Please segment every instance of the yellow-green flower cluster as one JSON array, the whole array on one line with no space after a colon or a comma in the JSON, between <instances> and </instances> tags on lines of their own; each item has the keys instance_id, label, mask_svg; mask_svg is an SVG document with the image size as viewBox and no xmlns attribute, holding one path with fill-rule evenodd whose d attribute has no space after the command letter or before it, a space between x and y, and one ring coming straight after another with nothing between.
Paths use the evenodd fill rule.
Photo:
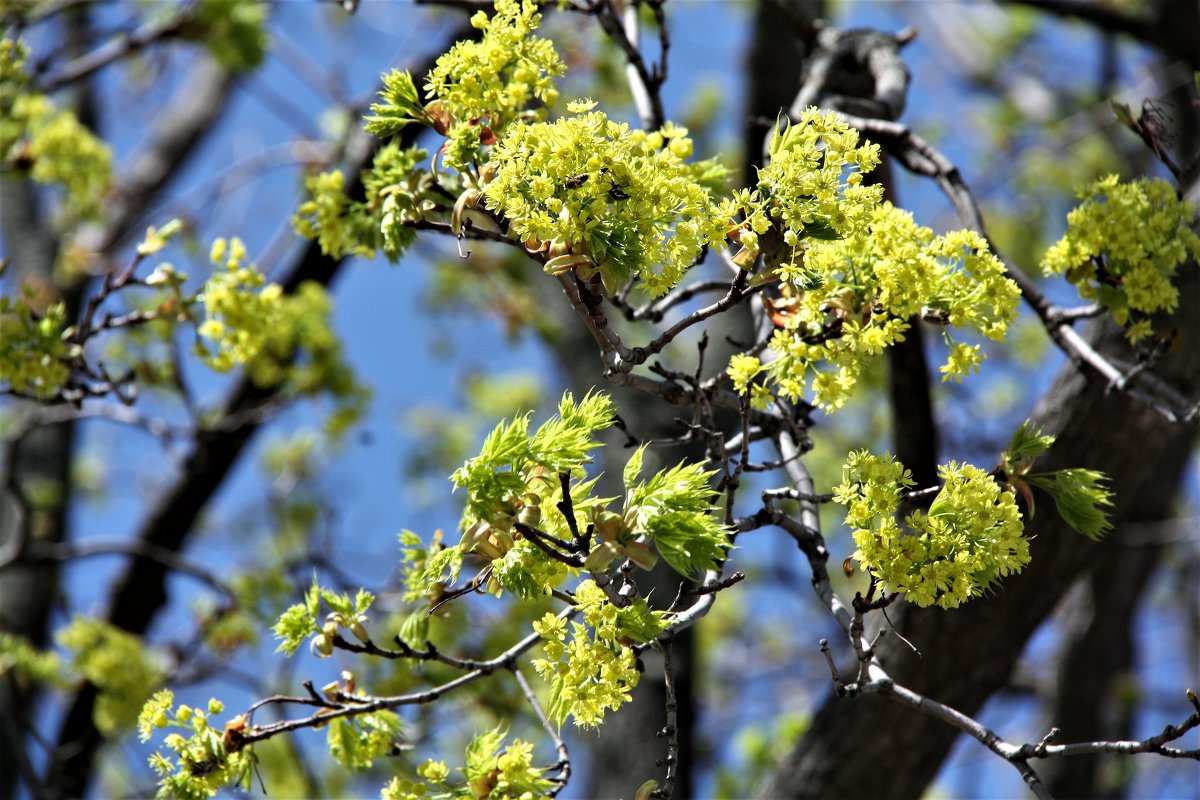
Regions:
<instances>
[{"instance_id":1,"label":"yellow-green flower cluster","mask_svg":"<svg viewBox=\"0 0 1200 800\"><path fill-rule=\"evenodd\" d=\"M62 661L54 651L40 651L26 638L5 632L0 630L0 676L15 682L18 687L25 688L52 685L65 687L67 682L64 676Z\"/></svg>"},{"instance_id":2,"label":"yellow-green flower cluster","mask_svg":"<svg viewBox=\"0 0 1200 800\"><path fill-rule=\"evenodd\" d=\"M927 512L913 511L902 528L896 519L903 491L913 483L910 473L887 453L880 458L865 451L851 452L843 474L843 483L835 488L837 502L847 505L847 524L851 526L857 548L853 557L872 575L892 591L904 592L907 599L922 607L954 608L981 594L999 578L1021 571L1030 559L1028 541L1023 535L1023 522L1012 493L1001 488L992 476L975 466L951 462L938 468L944 485Z\"/></svg>"},{"instance_id":3,"label":"yellow-green flower cluster","mask_svg":"<svg viewBox=\"0 0 1200 800\"><path fill-rule=\"evenodd\" d=\"M375 248L369 243L374 239L373 232L366 224L366 218L355 205L344 191L345 177L341 170L333 170L308 177L305 181L305 189L310 198L300 204L292 220L294 228L299 235L311 240L316 240L324 254L334 257L353 255L369 258L375 256Z\"/></svg>"},{"instance_id":4,"label":"yellow-green flower cluster","mask_svg":"<svg viewBox=\"0 0 1200 800\"><path fill-rule=\"evenodd\" d=\"M773 134L769 148L770 162L760 172L756 190L741 192L725 203L723 212L732 223L735 215L743 216L739 237L744 249L736 258L748 268L761 252L769 270L777 270L783 279L807 286L816 280L805 267L806 240L841 239L863 230L882 195L882 185L863 186L861 176L879 164L879 145L860 142L859 133L831 112L824 114L810 106L796 122Z\"/></svg>"},{"instance_id":5,"label":"yellow-green flower cluster","mask_svg":"<svg viewBox=\"0 0 1200 800\"><path fill-rule=\"evenodd\" d=\"M98 697L94 713L94 720L98 729L106 735L116 734L133 725L152 687L163 679L162 667L139 638L99 620L77 616L71 623L56 634L56 642L69 653L72 669L98 689Z\"/></svg>"},{"instance_id":6,"label":"yellow-green flower cluster","mask_svg":"<svg viewBox=\"0 0 1200 800\"><path fill-rule=\"evenodd\" d=\"M542 20L535 0L497 0L493 18L481 10L472 17L471 24L483 32L479 41L459 41L435 63L424 88L432 100L425 105L409 72L396 70L384 75L381 102L371 105L372 116L366 119L366 131L378 136L392 136L409 123L420 122L449 138L440 151L446 166L461 171L480 163L480 147L493 145L506 127L520 116L544 117L544 108L528 112L525 107L536 99L549 106L558 98L553 80L566 70L549 40L532 35Z\"/></svg>"},{"instance_id":7,"label":"yellow-green flower cluster","mask_svg":"<svg viewBox=\"0 0 1200 800\"><path fill-rule=\"evenodd\" d=\"M428 798L476 798L480 800L539 800L558 784L544 776L545 769L533 766L533 744L519 739L504 747L505 732L502 727L476 735L466 748L465 765L462 769L466 782L466 786L451 786L448 782L451 769L442 761L427 760L417 768L417 775L429 784L396 778L385 785L380 800L424 800Z\"/></svg>"},{"instance_id":8,"label":"yellow-green flower cluster","mask_svg":"<svg viewBox=\"0 0 1200 800\"><path fill-rule=\"evenodd\" d=\"M139 738L146 743L158 729L181 728L187 735L172 732L163 739L168 752L156 751L148 761L160 780L156 797L174 800L199 800L213 796L222 788L232 784L248 788L254 759L250 746L245 746L237 735L245 729L245 717L236 718L219 729L210 719L224 711L223 704L214 698L209 701L205 710L184 705L173 711L174 695L170 690L161 690L146 702L137 720Z\"/></svg>"},{"instance_id":9,"label":"yellow-green flower cluster","mask_svg":"<svg viewBox=\"0 0 1200 800\"><path fill-rule=\"evenodd\" d=\"M458 169L474 162L478 147L483 140L485 126L496 137L534 98L549 106L558 98L553 80L565 71L551 41L532 34L542 22L535 0L497 0L493 18L481 10L471 18L471 24L483 32L479 42L460 41L439 58L427 77L425 90L436 99L437 107L431 113L448 121L447 165Z\"/></svg>"},{"instance_id":10,"label":"yellow-green flower cluster","mask_svg":"<svg viewBox=\"0 0 1200 800\"><path fill-rule=\"evenodd\" d=\"M1096 300L1105 307L1119 324L1127 326L1126 337L1133 343L1154 333L1148 315L1158 312L1173 312L1179 303L1178 289L1171 283L1180 264L1200 257L1200 238L1191 230L1196 209L1178 197L1169 183L1160 179L1141 178L1124 184L1113 174L1086 186L1078 195L1084 202L1069 213L1067 234L1048 250L1041 264L1045 274L1065 274L1084 299Z\"/></svg>"},{"instance_id":11,"label":"yellow-green flower cluster","mask_svg":"<svg viewBox=\"0 0 1200 800\"><path fill-rule=\"evenodd\" d=\"M35 308L30 293L14 298L0 295L0 385L7 384L13 391L42 399L51 399L65 386L70 377L69 359L79 354L79 348L67 341L70 331L66 328L65 307L62 303L53 304L40 313Z\"/></svg>"},{"instance_id":12,"label":"yellow-green flower cluster","mask_svg":"<svg viewBox=\"0 0 1200 800\"><path fill-rule=\"evenodd\" d=\"M511 220L511 232L535 249L547 245L550 253L577 266L577 273L584 280L598 273L610 291L635 274L652 295L662 295L679 281L706 245L723 246L727 227L702 179L712 165L684 163L692 148L686 129L668 125L654 134L632 129L592 109L593 103L571 105L574 115L548 123L512 126L493 151L489 166L495 174L484 190L486 206Z\"/></svg>"},{"instance_id":13,"label":"yellow-green flower cluster","mask_svg":"<svg viewBox=\"0 0 1200 800\"><path fill-rule=\"evenodd\" d=\"M339 169L307 177L305 184L309 199L300 204L292 220L294 229L300 236L317 241L323 253L333 257L355 256L373 258L379 248L394 263L415 239L416 232L409 224L422 218L435 204L425 195L432 184L430 173L417 167L427 156L424 150L414 147L402 149L396 141L379 148L370 169L363 172L364 202L353 200L345 191L345 175Z\"/></svg>"},{"instance_id":14,"label":"yellow-green flower cluster","mask_svg":"<svg viewBox=\"0 0 1200 800\"><path fill-rule=\"evenodd\" d=\"M371 767L376 759L386 757L393 753L400 739L403 727L402 721L396 713L388 710L381 710L372 713L340 718L330 724L327 739L330 752L336 761L348 769L361 770Z\"/></svg>"},{"instance_id":15,"label":"yellow-green flower cluster","mask_svg":"<svg viewBox=\"0 0 1200 800\"><path fill-rule=\"evenodd\" d=\"M329 319L332 309L328 295L318 283L306 282L293 295L286 295L278 284L266 284L264 276L252 265L245 264L246 250L240 239L215 240L211 254L212 262L219 268L206 283L200 296L207 317L197 331L208 343L197 343L198 353L212 369L222 372L243 365L254 382L261 386L275 386L286 382L297 394L308 395L323 391L354 406L364 398L342 356L340 345L330 328Z\"/></svg>"},{"instance_id":16,"label":"yellow-green flower cluster","mask_svg":"<svg viewBox=\"0 0 1200 800\"><path fill-rule=\"evenodd\" d=\"M0 173L15 169L25 170L34 181L62 186L64 207L70 219L94 216L99 212L104 194L110 184L112 155L109 147L96 137L70 112L57 109L48 97L31 89L24 68L26 50L21 43L4 38L0 43Z\"/></svg>"},{"instance_id":17,"label":"yellow-green flower cluster","mask_svg":"<svg viewBox=\"0 0 1200 800\"><path fill-rule=\"evenodd\" d=\"M534 628L544 639L543 650L547 658L533 660L535 669L541 677L551 683L552 692L548 715L560 724L570 715L578 727L595 727L601 723L607 710L618 708L630 699L630 693L640 679L632 650L620 642L632 643L628 628L640 626L627 621L622 623L622 616L630 616L630 609L619 609L610 603L601 588L591 580L582 582L576 591L575 600L587 624L576 622L569 623L550 613L534 623ZM639 601L639 607L631 611L641 621L657 619L645 607L645 601Z\"/></svg>"},{"instance_id":18,"label":"yellow-green flower cluster","mask_svg":"<svg viewBox=\"0 0 1200 800\"><path fill-rule=\"evenodd\" d=\"M869 226L843 240L809 242L804 256L805 269L818 278L808 289L789 299L785 326L776 332L770 345L778 358L765 366L742 360L731 373L745 386L761 371L788 397L798 400L811 387L812 402L827 410L836 410L851 396L865 363L905 337L912 317L976 332L991 339L1002 339L1016 314L1020 291L978 233L963 230L935 237L930 229L916 225L910 214L885 203L870 211ZM959 379L977 369L983 357L979 347L956 343L945 333L950 351L942 379Z\"/></svg>"}]
</instances>

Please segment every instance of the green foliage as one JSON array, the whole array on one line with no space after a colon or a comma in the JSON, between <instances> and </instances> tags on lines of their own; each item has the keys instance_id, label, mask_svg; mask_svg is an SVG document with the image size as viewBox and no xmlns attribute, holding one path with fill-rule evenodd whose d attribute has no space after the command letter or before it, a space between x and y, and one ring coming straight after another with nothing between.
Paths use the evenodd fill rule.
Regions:
<instances>
[{"instance_id":1,"label":"green foliage","mask_svg":"<svg viewBox=\"0 0 1200 800\"><path fill-rule=\"evenodd\" d=\"M1113 527L1104 508L1113 506L1111 490L1107 487L1107 476L1095 470L1076 468L1038 475L1030 475L1027 479L1029 483L1045 490L1054 498L1056 508L1063 520L1075 530L1093 540L1101 538Z\"/></svg>"},{"instance_id":2,"label":"green foliage","mask_svg":"<svg viewBox=\"0 0 1200 800\"><path fill-rule=\"evenodd\" d=\"M1002 454L1003 467L1007 475L1016 475L1025 473L1034 460L1045 452L1055 441L1055 436L1045 435L1038 429L1032 427L1030 421L1026 420L1018 428L1011 438L1009 444Z\"/></svg>"},{"instance_id":3,"label":"green foliage","mask_svg":"<svg viewBox=\"0 0 1200 800\"><path fill-rule=\"evenodd\" d=\"M500 727L476 736L466 748L464 772L465 784L457 785L449 783L450 771L445 762L428 760L417 768L417 774L426 782L417 782L394 777L381 792L382 800L486 800L541 800L557 784L544 776L546 770L532 766L533 745L516 738L509 747L504 747L505 731Z\"/></svg>"},{"instance_id":4,"label":"green foliage","mask_svg":"<svg viewBox=\"0 0 1200 800\"><path fill-rule=\"evenodd\" d=\"M267 3L256 0L199 0L194 9L192 22L187 29L188 36L201 42L219 64L229 70L239 72L249 71L258 66L264 59L268 45L268 41L265 26L269 10Z\"/></svg>"},{"instance_id":5,"label":"green foliage","mask_svg":"<svg viewBox=\"0 0 1200 800\"><path fill-rule=\"evenodd\" d=\"M627 491L622 519L629 531L646 535L666 562L677 572L687 577L696 578L706 570L712 570L726 557L730 544L728 532L713 514L712 503L717 494L709 484L715 471L704 471L702 465L681 463L670 469L658 472L647 481L634 483L640 471L644 448L640 448L626 465L624 476ZM596 534L603 538L605 534L598 525Z\"/></svg>"},{"instance_id":6,"label":"green foliage","mask_svg":"<svg viewBox=\"0 0 1200 800\"><path fill-rule=\"evenodd\" d=\"M174 695L170 690L161 690L145 703L137 721L139 737L143 742L149 741L158 729L179 728L187 734L171 733L162 741L168 753L158 750L148 760L160 780L156 797L166 800L201 800L215 795L219 789L231 785L249 788L254 758L251 747L245 745L239 735L248 725L244 716L236 717L219 730L210 718L223 712L223 704L212 698L205 710L183 705L173 711Z\"/></svg>"},{"instance_id":7,"label":"green foliage","mask_svg":"<svg viewBox=\"0 0 1200 800\"><path fill-rule=\"evenodd\" d=\"M493 558L502 557L512 545L511 532L523 511L530 520L536 514L538 518L533 524L547 524L553 533L563 532L564 521L555 520L551 514L541 514L540 509L561 499L560 473L580 476L590 451L600 444L594 440L595 434L613 424L613 411L610 396L600 393L588 394L576 405L571 393L565 393L559 407L559 413L530 434L528 414L499 425L487 437L478 456L469 460L450 477L456 488L466 488L468 497L461 524L464 529L463 552L478 550ZM588 503L584 502L576 511L586 511Z\"/></svg>"},{"instance_id":8,"label":"green foliage","mask_svg":"<svg viewBox=\"0 0 1200 800\"><path fill-rule=\"evenodd\" d=\"M511 221L511 232L531 248L548 250L547 272L572 267L583 281L598 273L610 294L631 277L637 276L652 295L661 295L677 283L706 246L723 247L729 221L721 216L709 189L696 179L712 165L688 165L692 144L685 129L668 124L660 132L648 133L608 119L601 111L590 111L592 103L569 104L575 114L552 122L512 126L495 147L489 165L496 173L483 191L487 208L501 213Z\"/></svg>"},{"instance_id":9,"label":"green foliage","mask_svg":"<svg viewBox=\"0 0 1200 800\"><path fill-rule=\"evenodd\" d=\"M909 600L922 607L933 605L952 609L981 594L999 578L1020 571L1030 560L1027 540L1023 535L1023 523L1012 493L1002 489L995 479L975 466L953 462L938 468L944 484L927 512L915 510L905 519L906 530L895 519L905 489L913 485L911 474L888 454L878 457L864 451L852 452L845 466L843 483L835 488L837 502L848 506L847 517L857 548L853 556L865 570L891 590L904 592Z\"/></svg>"},{"instance_id":10,"label":"green foliage","mask_svg":"<svg viewBox=\"0 0 1200 800\"><path fill-rule=\"evenodd\" d=\"M72 331L66 327L65 305L61 302L52 304L39 311L35 292L24 287L21 296L14 298L0 295L0 384L7 384L13 391L43 399L54 398L70 379L70 367L64 362L80 353L79 347L67 341Z\"/></svg>"},{"instance_id":11,"label":"green foliage","mask_svg":"<svg viewBox=\"0 0 1200 800\"><path fill-rule=\"evenodd\" d=\"M1180 199L1165 180L1142 178L1123 184L1116 175L1110 175L1086 186L1078 193L1083 203L1068 214L1068 228L1064 237L1047 251L1041 265L1046 274L1064 274L1085 299L1095 300L1105 307L1119 324L1126 326L1126 337L1133 343L1152 335L1154 331L1149 315L1159 312L1173 313L1179 303L1178 289L1171 283L1181 263L1200 258L1200 239L1191 229L1195 212L1192 205Z\"/></svg>"},{"instance_id":12,"label":"green foliage","mask_svg":"<svg viewBox=\"0 0 1200 800\"><path fill-rule=\"evenodd\" d=\"M780 764L792 750L809 727L810 719L808 715L782 712L768 729L756 724L749 725L739 732L733 744L739 754L741 763L733 768L719 770L716 776L715 797L731 798L752 796L761 779Z\"/></svg>"},{"instance_id":13,"label":"green foliage","mask_svg":"<svg viewBox=\"0 0 1200 800\"><path fill-rule=\"evenodd\" d=\"M313 583L305 594L304 602L290 607L284 612L274 626L273 631L280 642L276 652L283 652L288 656L292 656L307 637L313 636L310 645L311 652L319 657L328 657L333 651L333 639L344 629L350 631L354 638L364 643L371 640L365 626L370 621L366 614L375 600L373 594L360 588L353 598L347 594L341 594L321 587L314 574ZM320 608L322 600L331 610L322 623L319 619Z\"/></svg>"},{"instance_id":14,"label":"green foliage","mask_svg":"<svg viewBox=\"0 0 1200 800\"><path fill-rule=\"evenodd\" d=\"M417 89L409 72L405 70L394 70L381 76L383 87L379 94L384 102L372 104L371 111L374 116L366 118L365 130L375 136L384 137L394 136L405 126L414 122L421 122L432 127L436 124L436 119L426 112L421 102Z\"/></svg>"},{"instance_id":15,"label":"green foliage","mask_svg":"<svg viewBox=\"0 0 1200 800\"><path fill-rule=\"evenodd\" d=\"M23 687L53 685L62 688L68 685L62 662L57 653L52 651L44 652L37 649L25 638L0 630L0 677L6 677Z\"/></svg>"},{"instance_id":16,"label":"green foliage","mask_svg":"<svg viewBox=\"0 0 1200 800\"><path fill-rule=\"evenodd\" d=\"M739 245L732 260L755 289L778 284L764 299L775 325L771 359L735 354L727 371L736 391L762 410L779 394L833 411L845 404L884 349L910 335L914 318L942 327L948 351L942 379L958 381L979 369L982 347L951 338L949 328L999 340L1015 317L1018 290L980 235L965 230L936 236L862 180L879 163L879 150L835 116L811 109L774 132L755 187L725 196L727 171L715 160L695 162L688 130L671 123L649 132L612 120L590 101L569 102L565 116L549 119L564 66L550 42L533 34L542 20L535 0L497 0L494 16L474 15L481 41L459 43L441 57L420 88L409 72L389 72L365 129L386 138L417 122L447 137L429 166L427 152L386 142L356 188L337 169L309 176L293 225L330 257L401 257L423 228L468 235L464 215L529 252L549 273L598 282L610 296L633 284L658 297L675 287L706 251ZM384 680L408 688L448 672L469 677L441 685L447 692L501 665L514 671L532 639L513 649L508 626L470 643L486 654L502 639L510 649L485 665L440 654L428 641L465 564L475 574L466 588L510 593L542 642L534 668L549 685L549 719L591 729L628 700L640 677L635 652L664 634L673 617L618 588L608 570L620 559L649 570L660 557L687 579L721 566L731 550L731 535L714 507L719 496L704 465L681 463L643 478L644 446L625 464L623 502L593 496L597 479L586 474L598 434L614 423L614 404L605 393L589 393L577 403L568 392L552 418L532 430L532 412L513 413L450 478L466 495L458 544L401 533L402 602L376 627L418 651L392 650ZM857 543L854 557L875 580L920 606L958 607L1029 563L1029 548L1014 495L1047 490L1067 523L1094 539L1106 532L1111 498L1104 475L1084 468L1032 474L1032 465L1054 442L1026 423L1013 435L996 476L955 461L938 469L944 484L928 509L897 519L913 477L889 455L851 452L836 493ZM215 371L242 368L255 384L301 395L328 393L353 417L365 398L329 329L331 301L322 287L309 282L289 296L248 262L241 241L220 239L210 254L217 269L196 295L186 294L187 277L165 262L137 284L152 287L159 301L144 305L160 343L173 341L180 323L197 323L195 353ZM247 715L213 727L221 703L175 709L170 690L141 703L163 671L138 639L93 620L76 619L59 636L67 660L0 633L0 672L30 682L54 682L72 671L98 688L95 724L109 735L136 721L142 740L174 727L152 759L163 797L207 798L228 784L248 784L254 757L246 741ZM1110 309L1135 341L1151 333L1147 315L1179 305L1172 279L1180 262L1200 253L1190 209L1161 180L1119 184L1114 176L1090 185L1064 239L1044 262ZM111 155L76 119L30 88L21 46L4 39L0 50L0 169L62 186L68 221L98 213L108 184ZM253 638L254 618L273 618L279 651L291 657L306 641L315 657L331 657L335 648L376 650L369 629L372 593L340 594L314 582L295 606L246 599L288 583L278 571L260 582L241 576L231 581L247 614L208 612L203 630L212 649L223 654ZM558 786L533 764L533 747L497 729L474 737L457 784L444 761L424 761L413 780L395 779L383 789L384 798L536 798ZM26 295L0 299L0 380L16 393L54 399L70 381L71 360L81 355L63 308ZM327 748L342 766L359 771L394 752L404 732L400 716L389 709L359 714L368 698L345 673L322 691L332 705L299 725L327 728ZM183 36L204 43L228 70L251 70L266 54L266 4L197 0ZM269 454L270 470L299 479L312 476L312 439L303 439ZM177 219L146 232L137 257L160 254L182 226ZM295 504L279 527L299 541L310 528L314 504ZM760 771L779 756L759 740L747 749ZM780 732L779 741L798 736L801 721ZM539 616L552 600L572 607Z\"/></svg>"},{"instance_id":17,"label":"green foliage","mask_svg":"<svg viewBox=\"0 0 1200 800\"><path fill-rule=\"evenodd\" d=\"M330 724L327 739L331 754L340 764L350 769L361 770L371 767L375 759L392 755L399 741L403 730L402 720L393 711L381 710L372 713L334 719Z\"/></svg>"},{"instance_id":18,"label":"green foliage","mask_svg":"<svg viewBox=\"0 0 1200 800\"><path fill-rule=\"evenodd\" d=\"M1035 460L1053 444L1055 437L1042 434L1040 430L1033 429L1027 419L1015 432L1009 445L1002 455L1002 469L1011 484L1024 492L1033 516L1033 496L1026 486L1031 485L1042 489L1053 497L1060 516L1075 530L1092 539L1100 539L1112 527L1105 507L1112 507L1112 493L1107 484L1107 476L1100 472L1086 469L1065 469L1053 472L1030 473Z\"/></svg>"},{"instance_id":19,"label":"green foliage","mask_svg":"<svg viewBox=\"0 0 1200 800\"><path fill-rule=\"evenodd\" d=\"M853 392L865 364L907 335L912 317L976 332L992 339L1002 339L1015 316L1020 293L1015 283L1004 276L1004 268L977 233L962 230L935 237L930 229L915 224L910 214L885 203L873 209L842 240L809 242L803 249L803 266L812 275L804 291L786 291L786 300L777 305L782 326L773 336L770 348L779 356L766 365L749 356L741 356L728 371L742 392L761 373L784 394L795 401L811 391L811 401L830 412L841 407ZM983 356L979 346L956 342L945 332L950 354L942 368L943 380L958 380L977 369ZM755 391L751 400L763 409L770 395ZM780 272L791 274L785 265Z\"/></svg>"},{"instance_id":20,"label":"green foliage","mask_svg":"<svg viewBox=\"0 0 1200 800\"><path fill-rule=\"evenodd\" d=\"M56 108L50 98L32 89L24 67L27 51L22 43L5 38L0 41L0 175L13 171L24 172L36 182L61 186L63 190L63 205L69 222L96 216L100 211L104 195L111 183L112 151L88 130L72 113Z\"/></svg>"},{"instance_id":21,"label":"green foliage","mask_svg":"<svg viewBox=\"0 0 1200 800\"><path fill-rule=\"evenodd\" d=\"M575 601L586 623L568 622L560 616L548 613L533 625L544 641L542 646L546 659L534 659L534 669L551 685L551 700L546 714L560 725L570 716L578 727L596 727L601 723L607 710L616 709L627 702L640 677L633 652L627 645L637 641L645 641L662 630L661 613L650 611L642 599L624 609L613 605L595 581L581 582L575 593Z\"/></svg>"},{"instance_id":22,"label":"green foliage","mask_svg":"<svg viewBox=\"0 0 1200 800\"><path fill-rule=\"evenodd\" d=\"M286 295L278 284L266 284L263 275L252 265L245 264L246 250L240 239L219 239L214 242L211 259L218 268L198 295L207 316L197 332L207 343L197 340L196 351L205 363L220 373L242 365L258 386L285 386L301 396L329 392L352 417L358 413L367 396L365 390L356 384L352 371L343 358L340 344L330 329L331 302L323 287L314 282L304 282L294 294Z\"/></svg>"},{"instance_id":23,"label":"green foliage","mask_svg":"<svg viewBox=\"0 0 1200 800\"><path fill-rule=\"evenodd\" d=\"M432 184L430 173L417 167L428 156L424 150L414 147L403 149L396 143L389 143L378 150L370 168L363 173L364 201L353 200L345 193L345 175L338 169L306 178L305 186L309 199L300 204L292 221L297 234L318 242L323 253L333 257L358 256L372 259L380 249L389 260L396 262L415 239L416 232L410 225L422 219L437 205L426 195Z\"/></svg>"},{"instance_id":24,"label":"green foliage","mask_svg":"<svg viewBox=\"0 0 1200 800\"><path fill-rule=\"evenodd\" d=\"M72 671L94 686L99 694L93 715L97 729L106 735L113 735L133 725L152 687L159 685L165 676L163 666L140 638L95 619L78 616L56 634L56 641L66 651Z\"/></svg>"}]
</instances>

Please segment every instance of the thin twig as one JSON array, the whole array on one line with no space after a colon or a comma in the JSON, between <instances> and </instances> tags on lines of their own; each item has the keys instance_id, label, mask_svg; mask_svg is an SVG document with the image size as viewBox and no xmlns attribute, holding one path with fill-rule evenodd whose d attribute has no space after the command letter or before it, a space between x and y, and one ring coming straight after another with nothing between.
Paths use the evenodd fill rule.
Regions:
<instances>
[{"instance_id":1,"label":"thin twig","mask_svg":"<svg viewBox=\"0 0 1200 800\"><path fill-rule=\"evenodd\" d=\"M427 690L402 695L378 697L355 697L352 703L344 700L334 701L279 695L259 701L250 709L253 711L269 703L292 703L323 706L320 712L304 718L285 720L252 728L244 734L243 741L247 744L268 739L286 732L321 725L333 719L353 716L410 705L426 704L502 669L512 669L519 657L541 641L541 635L535 632L526 636L495 658L479 662L476 668L463 675ZM570 619L578 610L569 607L559 614L559 619Z\"/></svg>"},{"instance_id":2,"label":"thin twig","mask_svg":"<svg viewBox=\"0 0 1200 800\"><path fill-rule=\"evenodd\" d=\"M195 10L191 7L186 7L183 11L169 18L150 23L129 34L118 35L92 51L69 62L54 73L38 82L38 91L49 94L67 85L84 79L106 66L155 42L181 35L188 23L194 18Z\"/></svg>"},{"instance_id":3,"label":"thin twig","mask_svg":"<svg viewBox=\"0 0 1200 800\"><path fill-rule=\"evenodd\" d=\"M569 752L566 743L559 734L557 728L549 719L537 698L535 693L525 677L515 664L510 668L521 690L523 695L552 741L559 759L557 766L559 773L553 780L558 785L546 793L549 797L555 797L569 781L571 773L571 764Z\"/></svg>"},{"instance_id":4,"label":"thin twig","mask_svg":"<svg viewBox=\"0 0 1200 800\"><path fill-rule=\"evenodd\" d=\"M665 725L657 734L660 738L665 738L667 743L667 754L658 764L666 766L666 773L663 783L652 792L651 796L660 800L671 800L679 767L678 714L678 703L675 686L672 640L668 639L662 645L664 665L665 713Z\"/></svg>"}]
</instances>

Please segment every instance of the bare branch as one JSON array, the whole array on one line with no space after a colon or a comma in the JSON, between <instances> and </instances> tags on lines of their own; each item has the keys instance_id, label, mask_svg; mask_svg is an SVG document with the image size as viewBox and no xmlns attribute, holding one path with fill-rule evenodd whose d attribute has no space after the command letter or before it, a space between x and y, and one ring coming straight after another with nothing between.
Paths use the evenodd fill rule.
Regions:
<instances>
[{"instance_id":1,"label":"bare branch","mask_svg":"<svg viewBox=\"0 0 1200 800\"><path fill-rule=\"evenodd\" d=\"M569 752L565 742L559 734L556 726L552 724L538 700L534 691L520 670L514 665L511 670L527 702L532 709L553 743L559 759L557 765L559 772L554 779L558 786L547 792L548 796L553 797L568 783L571 773L571 764Z\"/></svg>"},{"instance_id":2,"label":"bare branch","mask_svg":"<svg viewBox=\"0 0 1200 800\"><path fill-rule=\"evenodd\" d=\"M179 36L194 17L195 9L187 5L183 11L171 17L150 23L129 34L121 34L108 41L96 49L69 62L59 70L38 82L38 91L48 94L72 83L85 79L106 66L153 43Z\"/></svg>"},{"instance_id":3,"label":"bare branch","mask_svg":"<svg viewBox=\"0 0 1200 800\"><path fill-rule=\"evenodd\" d=\"M668 639L662 646L664 662L665 709L665 725L656 736L667 739L667 754L658 764L666 766L666 775L662 784L650 795L661 800L671 800L677 773L679 768L678 711L678 701L676 695L673 659L672 640Z\"/></svg>"},{"instance_id":4,"label":"bare branch","mask_svg":"<svg viewBox=\"0 0 1200 800\"><path fill-rule=\"evenodd\" d=\"M1010 4L1028 6L1047 13L1066 18L1071 18L1088 23L1110 33L1129 35L1149 44L1156 44L1154 28L1146 19L1125 13L1108 4L1083 0L1003 0Z\"/></svg>"},{"instance_id":5,"label":"bare branch","mask_svg":"<svg viewBox=\"0 0 1200 800\"><path fill-rule=\"evenodd\" d=\"M199 562L185 557L177 551L157 546L152 543L134 540L89 539L75 542L31 542L24 557L31 560L62 561L77 560L107 555L126 555L153 561L172 571L192 576L213 588L223 596L227 607L236 606L236 597L231 588L212 571ZM0 568L6 567L6 562L0 562Z\"/></svg>"},{"instance_id":6,"label":"bare branch","mask_svg":"<svg viewBox=\"0 0 1200 800\"><path fill-rule=\"evenodd\" d=\"M407 705L428 704L449 693L502 669L514 669L517 659L542 640L540 634L535 632L526 636L495 658L479 662L476 668L457 678L427 690L403 695L370 698L348 697L342 700L325 701L318 696L316 700L291 696L277 696L258 702L251 711L270 703L288 703L323 706L320 711L304 718L282 721L252 728L245 733L243 741L247 744L268 739L285 732L317 726L334 719L398 708ZM559 614L559 619L571 619L577 610L569 607Z\"/></svg>"}]
</instances>

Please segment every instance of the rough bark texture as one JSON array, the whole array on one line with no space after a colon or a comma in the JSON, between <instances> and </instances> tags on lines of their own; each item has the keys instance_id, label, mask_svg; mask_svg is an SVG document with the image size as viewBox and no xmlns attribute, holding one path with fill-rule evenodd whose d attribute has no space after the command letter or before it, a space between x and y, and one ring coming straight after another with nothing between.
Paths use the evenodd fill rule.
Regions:
<instances>
[{"instance_id":1,"label":"rough bark texture","mask_svg":"<svg viewBox=\"0 0 1200 800\"><path fill-rule=\"evenodd\" d=\"M1079 624L1070 634L1060 666L1057 694L1049 718L1061 731L1058 741L1125 740L1132 738L1133 713L1137 704L1134 629L1135 618L1149 580L1159 566L1163 547L1144 536L1146 526L1133 524L1116 534L1113 546L1104 550L1088 580L1088 590L1078 610ZM1121 756L1082 756L1049 762L1044 770L1051 793L1062 800L1089 798L1115 800L1125 796L1134 765ZM1107 763L1117 769L1101 769Z\"/></svg>"}]
</instances>

